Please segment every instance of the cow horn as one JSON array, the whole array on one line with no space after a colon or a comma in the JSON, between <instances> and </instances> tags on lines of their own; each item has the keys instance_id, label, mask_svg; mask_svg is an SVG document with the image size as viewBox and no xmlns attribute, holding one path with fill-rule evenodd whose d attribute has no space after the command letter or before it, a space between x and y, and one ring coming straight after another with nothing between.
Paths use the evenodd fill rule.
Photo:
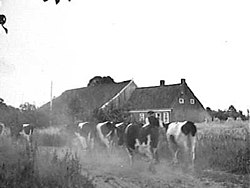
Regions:
<instances>
[{"instance_id":1,"label":"cow horn","mask_svg":"<svg viewBox=\"0 0 250 188\"><path fill-rule=\"evenodd\" d=\"M117 127L117 128L123 124L123 122L120 123L116 124L115 123L115 127Z\"/></svg>"},{"instance_id":2,"label":"cow horn","mask_svg":"<svg viewBox=\"0 0 250 188\"><path fill-rule=\"evenodd\" d=\"M23 124L23 127L25 127L29 126L29 124Z\"/></svg>"}]
</instances>

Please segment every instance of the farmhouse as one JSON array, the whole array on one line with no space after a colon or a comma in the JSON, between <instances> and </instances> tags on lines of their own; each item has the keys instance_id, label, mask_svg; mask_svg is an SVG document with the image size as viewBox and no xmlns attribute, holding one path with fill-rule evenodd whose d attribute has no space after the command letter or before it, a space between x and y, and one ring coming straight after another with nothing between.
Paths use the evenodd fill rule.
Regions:
<instances>
[{"instance_id":1,"label":"farmhouse","mask_svg":"<svg viewBox=\"0 0 250 188\"><path fill-rule=\"evenodd\" d=\"M131 114L135 120L144 122L145 118L148 111L154 111L159 118L165 123L173 121L178 121L187 120L195 122L201 122L205 120L210 118L209 114L206 111L201 103L188 86L185 79L181 79L181 83L169 85L165 85L165 81L161 80L159 86L150 87L146 87L136 88L129 100L127 104Z\"/></svg>"},{"instance_id":2,"label":"farmhouse","mask_svg":"<svg viewBox=\"0 0 250 188\"><path fill-rule=\"evenodd\" d=\"M181 84L165 85L165 83L162 79L159 86L149 87L137 87L133 80L130 80L118 83L112 82L97 84L98 80L93 79L91 83L95 83L86 87L68 90L62 93L62 95L52 100L53 106L51 113L52 121L57 124L67 123L77 120L75 119L87 120L91 119L95 110L100 109L104 110L109 109L114 109L124 107L129 110L131 116L134 120L143 122L146 117L146 113L150 110L157 112L157 115L165 122L187 120L198 122L205 121L209 116L201 103L188 86L185 79L181 79ZM48 103L40 108L48 112L50 108L50 104Z\"/></svg>"}]
</instances>

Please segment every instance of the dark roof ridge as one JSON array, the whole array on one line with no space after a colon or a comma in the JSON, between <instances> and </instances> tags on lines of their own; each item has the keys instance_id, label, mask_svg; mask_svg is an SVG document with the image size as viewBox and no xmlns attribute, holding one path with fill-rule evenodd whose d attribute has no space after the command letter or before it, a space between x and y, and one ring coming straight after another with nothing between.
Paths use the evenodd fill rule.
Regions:
<instances>
[{"instance_id":1,"label":"dark roof ridge","mask_svg":"<svg viewBox=\"0 0 250 188\"><path fill-rule=\"evenodd\" d=\"M96 87L106 85L108 85L115 84L113 85L118 84L123 84L127 83L127 84L131 82L133 80L127 80L125 81L119 82L109 83L105 83L95 86L90 86L88 87L88 86L76 88L66 90L62 93L71 92L69 91L74 91L83 89L92 87Z\"/></svg>"},{"instance_id":2,"label":"dark roof ridge","mask_svg":"<svg viewBox=\"0 0 250 188\"><path fill-rule=\"evenodd\" d=\"M161 85L156 86L142 87L138 87L135 89L145 89L156 88L167 87L171 86L169 87L174 86L180 86L183 84L179 83L177 84L172 84L160 86Z\"/></svg>"}]
</instances>

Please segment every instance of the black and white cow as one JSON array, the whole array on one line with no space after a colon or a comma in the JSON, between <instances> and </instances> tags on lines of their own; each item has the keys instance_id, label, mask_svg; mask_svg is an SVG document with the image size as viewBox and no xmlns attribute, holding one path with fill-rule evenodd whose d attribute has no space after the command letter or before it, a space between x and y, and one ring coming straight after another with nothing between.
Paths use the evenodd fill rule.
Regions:
<instances>
[{"instance_id":1,"label":"black and white cow","mask_svg":"<svg viewBox=\"0 0 250 188\"><path fill-rule=\"evenodd\" d=\"M159 127L155 126L147 125L149 126L142 126L142 124L138 123L134 122L136 123L123 124L117 127L118 143L120 145L125 145L128 152L129 153L130 165L133 165L134 161L134 157L136 153L143 154L147 156L149 158L150 162L150 170L154 170L152 168L156 158L156 154L158 146L159 132Z\"/></svg>"},{"instance_id":2,"label":"black and white cow","mask_svg":"<svg viewBox=\"0 0 250 188\"><path fill-rule=\"evenodd\" d=\"M113 122L109 121L105 121L105 122L98 123L96 126L97 134L98 139L102 145L103 145L107 148L108 152L111 152L113 146L115 145L116 141L115 142L116 134L116 124Z\"/></svg>"},{"instance_id":3,"label":"black and white cow","mask_svg":"<svg viewBox=\"0 0 250 188\"><path fill-rule=\"evenodd\" d=\"M23 124L22 127L21 131L18 133L23 137L24 137L26 141L30 144L31 144L32 138L31 139L33 132L34 128L33 124L30 124L26 123L28 124Z\"/></svg>"},{"instance_id":4,"label":"black and white cow","mask_svg":"<svg viewBox=\"0 0 250 188\"><path fill-rule=\"evenodd\" d=\"M77 125L76 129L74 133L79 141L80 141L81 145L83 148L83 150L90 150L90 151L94 149L94 145L96 134L95 124L91 122L79 122Z\"/></svg>"},{"instance_id":5,"label":"black and white cow","mask_svg":"<svg viewBox=\"0 0 250 188\"><path fill-rule=\"evenodd\" d=\"M163 124L166 129L166 135L168 142L169 148L173 155L174 155L173 162L174 164L179 162L178 161L178 154L182 148L185 155L184 156L190 155L191 153L192 159L192 166L194 163L195 157L196 137L197 129L194 123L190 121L185 121L183 122L172 122L167 124Z\"/></svg>"}]
</instances>

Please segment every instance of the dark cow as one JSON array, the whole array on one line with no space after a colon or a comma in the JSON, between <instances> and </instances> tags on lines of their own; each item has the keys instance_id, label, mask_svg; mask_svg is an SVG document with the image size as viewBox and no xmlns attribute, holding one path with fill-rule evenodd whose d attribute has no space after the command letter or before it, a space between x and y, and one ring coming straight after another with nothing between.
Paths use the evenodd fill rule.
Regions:
<instances>
[{"instance_id":1,"label":"dark cow","mask_svg":"<svg viewBox=\"0 0 250 188\"><path fill-rule=\"evenodd\" d=\"M151 124L147 126L142 126L142 124L138 123L131 123L127 125L123 124L117 127L117 134L119 139L118 142L119 145L125 145L127 150L129 154L130 161L130 165L133 165L134 161L134 157L136 153L143 154L147 156L149 158L150 162L150 170L154 171L153 166L154 162L155 162L158 145L159 131L159 127Z\"/></svg>"},{"instance_id":2,"label":"dark cow","mask_svg":"<svg viewBox=\"0 0 250 188\"><path fill-rule=\"evenodd\" d=\"M90 122L81 122L79 123L78 123L77 127L74 133L76 135L80 142L83 148L83 150L93 150L94 148L94 143L96 135L96 133L95 124Z\"/></svg>"},{"instance_id":3,"label":"dark cow","mask_svg":"<svg viewBox=\"0 0 250 188\"><path fill-rule=\"evenodd\" d=\"M115 123L114 123L110 121L107 121L99 123L96 125L97 135L97 136L101 144L105 145L109 152L110 152L115 143L114 139L116 135L116 127Z\"/></svg>"},{"instance_id":4,"label":"dark cow","mask_svg":"<svg viewBox=\"0 0 250 188\"><path fill-rule=\"evenodd\" d=\"M23 124L22 127L21 131L18 133L22 136L23 136L28 143L31 144L32 139L31 138L31 137L33 133L34 128L33 124Z\"/></svg>"},{"instance_id":5,"label":"dark cow","mask_svg":"<svg viewBox=\"0 0 250 188\"><path fill-rule=\"evenodd\" d=\"M178 161L178 154L181 149L184 149L184 154L188 154L189 155L191 151L192 159L192 165L194 164L195 156L196 137L197 129L194 123L189 121L185 121L183 122L173 122L163 125L166 129L166 136L168 141L169 147L170 151L171 149L172 154L174 154L173 163L177 163Z\"/></svg>"}]
</instances>

